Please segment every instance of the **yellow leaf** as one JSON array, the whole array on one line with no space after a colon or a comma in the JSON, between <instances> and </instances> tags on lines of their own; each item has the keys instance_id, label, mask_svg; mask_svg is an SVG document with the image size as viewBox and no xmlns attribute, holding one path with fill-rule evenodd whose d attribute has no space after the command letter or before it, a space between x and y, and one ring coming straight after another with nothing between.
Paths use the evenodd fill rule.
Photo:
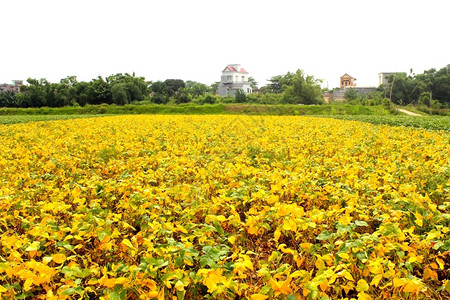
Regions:
<instances>
[{"instance_id":1,"label":"yellow leaf","mask_svg":"<svg viewBox=\"0 0 450 300\"><path fill-rule=\"evenodd\" d=\"M325 291L326 290L328 286L328 282L325 280L326 281L322 281L319 285L322 291Z\"/></svg>"},{"instance_id":2,"label":"yellow leaf","mask_svg":"<svg viewBox=\"0 0 450 300\"><path fill-rule=\"evenodd\" d=\"M27 278L24 284L23 289L26 291L30 290L30 289L33 284L33 280L32 278L28 278L28 280Z\"/></svg>"},{"instance_id":3,"label":"yellow leaf","mask_svg":"<svg viewBox=\"0 0 450 300\"><path fill-rule=\"evenodd\" d=\"M338 219L339 224L342 224L346 226L351 222L353 218L351 216L347 216L345 215Z\"/></svg>"},{"instance_id":4,"label":"yellow leaf","mask_svg":"<svg viewBox=\"0 0 450 300\"><path fill-rule=\"evenodd\" d=\"M222 215L218 215L220 216L217 216L217 220L221 222L222 222L226 221L226 217ZM187 234L187 231L186 232Z\"/></svg>"},{"instance_id":5,"label":"yellow leaf","mask_svg":"<svg viewBox=\"0 0 450 300\"><path fill-rule=\"evenodd\" d=\"M439 267L438 264L437 264L434 262L433 262L430 264L431 268L436 269L440 268Z\"/></svg>"},{"instance_id":6,"label":"yellow leaf","mask_svg":"<svg viewBox=\"0 0 450 300\"><path fill-rule=\"evenodd\" d=\"M403 290L403 292L409 292L416 293L420 291L422 287L422 285L412 280L410 280L405 286Z\"/></svg>"},{"instance_id":7,"label":"yellow leaf","mask_svg":"<svg viewBox=\"0 0 450 300\"><path fill-rule=\"evenodd\" d=\"M281 231L278 229L276 229L274 233L274 237L276 241L278 241L281 235Z\"/></svg>"},{"instance_id":8,"label":"yellow leaf","mask_svg":"<svg viewBox=\"0 0 450 300\"><path fill-rule=\"evenodd\" d=\"M290 248L286 248L286 244L281 244L278 246L278 250L280 250L284 253L290 254L293 255L295 254L295 251L294 250Z\"/></svg>"},{"instance_id":9,"label":"yellow leaf","mask_svg":"<svg viewBox=\"0 0 450 300\"><path fill-rule=\"evenodd\" d=\"M39 247L40 243L37 241L34 242L25 249L25 251L37 251Z\"/></svg>"},{"instance_id":10,"label":"yellow leaf","mask_svg":"<svg viewBox=\"0 0 450 300\"><path fill-rule=\"evenodd\" d=\"M157 295L158 299L159 300L165 300L164 295L164 289L161 289Z\"/></svg>"},{"instance_id":11,"label":"yellow leaf","mask_svg":"<svg viewBox=\"0 0 450 300\"><path fill-rule=\"evenodd\" d=\"M177 291L184 291L184 285L182 281L178 280L175 285L176 286L174 286Z\"/></svg>"},{"instance_id":12,"label":"yellow leaf","mask_svg":"<svg viewBox=\"0 0 450 300\"><path fill-rule=\"evenodd\" d=\"M254 294L250 296L250 299L253 300L264 300L269 298L268 296L260 294Z\"/></svg>"},{"instance_id":13,"label":"yellow leaf","mask_svg":"<svg viewBox=\"0 0 450 300\"><path fill-rule=\"evenodd\" d=\"M411 256L408 260L409 263L412 263L417 261L417 260L416 256Z\"/></svg>"},{"instance_id":14,"label":"yellow leaf","mask_svg":"<svg viewBox=\"0 0 450 300\"><path fill-rule=\"evenodd\" d=\"M372 297L365 293L364 292L360 292L359 294L358 292L358 300L372 300Z\"/></svg>"},{"instance_id":15,"label":"yellow leaf","mask_svg":"<svg viewBox=\"0 0 450 300\"><path fill-rule=\"evenodd\" d=\"M406 280L402 278L394 278L393 280L393 284L394 288L399 287L401 287L405 285L406 284Z\"/></svg>"},{"instance_id":16,"label":"yellow leaf","mask_svg":"<svg viewBox=\"0 0 450 300\"><path fill-rule=\"evenodd\" d=\"M436 262L438 263L440 269L443 270L444 268L444 261L442 259L438 258L436 258Z\"/></svg>"},{"instance_id":17,"label":"yellow leaf","mask_svg":"<svg viewBox=\"0 0 450 300\"><path fill-rule=\"evenodd\" d=\"M289 275L290 277L295 278L299 277L305 274L303 273L306 271L302 270L298 270Z\"/></svg>"},{"instance_id":18,"label":"yellow leaf","mask_svg":"<svg viewBox=\"0 0 450 300\"><path fill-rule=\"evenodd\" d=\"M130 280L128 278L122 277L118 277L120 278L116 278L114 282L115 285L124 285L128 284Z\"/></svg>"},{"instance_id":19,"label":"yellow leaf","mask_svg":"<svg viewBox=\"0 0 450 300\"><path fill-rule=\"evenodd\" d=\"M431 279L438 280L438 276L437 273L429 268L425 268L423 274L423 280L425 280L429 278Z\"/></svg>"},{"instance_id":20,"label":"yellow leaf","mask_svg":"<svg viewBox=\"0 0 450 300\"><path fill-rule=\"evenodd\" d=\"M228 237L228 242L232 244L234 244L236 240L236 237L235 236L232 236Z\"/></svg>"},{"instance_id":21,"label":"yellow leaf","mask_svg":"<svg viewBox=\"0 0 450 300\"><path fill-rule=\"evenodd\" d=\"M279 196L275 195L271 195L267 198L266 202L267 200L267 203L271 205L277 202L278 202L279 198Z\"/></svg>"},{"instance_id":22,"label":"yellow leaf","mask_svg":"<svg viewBox=\"0 0 450 300\"><path fill-rule=\"evenodd\" d=\"M126 239L122 240L122 243L128 247L132 249L136 249L135 248L129 239Z\"/></svg>"},{"instance_id":23,"label":"yellow leaf","mask_svg":"<svg viewBox=\"0 0 450 300\"><path fill-rule=\"evenodd\" d=\"M51 260L52 261L53 258L51 257L46 256L45 258L44 256L42 260L44 264L48 264Z\"/></svg>"},{"instance_id":24,"label":"yellow leaf","mask_svg":"<svg viewBox=\"0 0 450 300\"><path fill-rule=\"evenodd\" d=\"M53 261L57 263L58 264L64 263L66 259L66 256L63 254L53 254L52 257Z\"/></svg>"},{"instance_id":25,"label":"yellow leaf","mask_svg":"<svg viewBox=\"0 0 450 300\"><path fill-rule=\"evenodd\" d=\"M354 279L350 272L349 272L346 270L345 269L342 273L342 274L344 277L345 278L351 281L354 281Z\"/></svg>"},{"instance_id":26,"label":"yellow leaf","mask_svg":"<svg viewBox=\"0 0 450 300\"><path fill-rule=\"evenodd\" d=\"M421 214L417 213L414 214L416 218L415 222L418 226L422 227L423 225L423 216Z\"/></svg>"},{"instance_id":27,"label":"yellow leaf","mask_svg":"<svg viewBox=\"0 0 450 300\"><path fill-rule=\"evenodd\" d=\"M378 262L373 262L375 263L370 263L369 268L370 272L374 274L382 274L383 272L383 266Z\"/></svg>"},{"instance_id":28,"label":"yellow leaf","mask_svg":"<svg viewBox=\"0 0 450 300\"><path fill-rule=\"evenodd\" d=\"M206 278L203 279L203 284L208 287L208 292L212 293L213 292L217 290L217 285L226 281L226 277L222 275L222 271L220 270L214 270L210 271Z\"/></svg>"},{"instance_id":29,"label":"yellow leaf","mask_svg":"<svg viewBox=\"0 0 450 300\"><path fill-rule=\"evenodd\" d=\"M320 271L326 268L324 261L320 258L318 258L315 263L316 268Z\"/></svg>"},{"instance_id":30,"label":"yellow leaf","mask_svg":"<svg viewBox=\"0 0 450 300\"><path fill-rule=\"evenodd\" d=\"M371 285L378 286L379 283L383 276L384 275L376 275L372 280L370 284Z\"/></svg>"},{"instance_id":31,"label":"yellow leaf","mask_svg":"<svg viewBox=\"0 0 450 300\"><path fill-rule=\"evenodd\" d=\"M356 290L359 292L363 292L368 290L369 289L369 285L368 284L364 279L360 279L359 281L358 279Z\"/></svg>"},{"instance_id":32,"label":"yellow leaf","mask_svg":"<svg viewBox=\"0 0 450 300\"><path fill-rule=\"evenodd\" d=\"M348 260L349 259L349 255L346 253L338 253L339 256L344 259Z\"/></svg>"},{"instance_id":33,"label":"yellow leaf","mask_svg":"<svg viewBox=\"0 0 450 300\"><path fill-rule=\"evenodd\" d=\"M314 244L308 243L302 243L301 242L300 247L306 250L310 250L313 245Z\"/></svg>"}]
</instances>

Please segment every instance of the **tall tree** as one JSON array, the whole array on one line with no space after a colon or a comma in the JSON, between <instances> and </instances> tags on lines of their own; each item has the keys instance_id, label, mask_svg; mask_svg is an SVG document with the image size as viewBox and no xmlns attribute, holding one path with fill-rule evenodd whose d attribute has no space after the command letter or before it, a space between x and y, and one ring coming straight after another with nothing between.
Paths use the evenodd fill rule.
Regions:
<instances>
[{"instance_id":1,"label":"tall tree","mask_svg":"<svg viewBox=\"0 0 450 300\"><path fill-rule=\"evenodd\" d=\"M254 91L258 90L258 84L254 78L253 77L249 77L248 79L248 83L249 82L252 89L252 90L256 90Z\"/></svg>"},{"instance_id":2,"label":"tall tree","mask_svg":"<svg viewBox=\"0 0 450 300\"><path fill-rule=\"evenodd\" d=\"M320 85L320 81L309 75L305 75L302 70L298 69L294 74L289 72L278 81L282 84L283 94L284 92L283 99L284 103L299 104L317 104L323 101L322 95L322 91Z\"/></svg>"}]
</instances>

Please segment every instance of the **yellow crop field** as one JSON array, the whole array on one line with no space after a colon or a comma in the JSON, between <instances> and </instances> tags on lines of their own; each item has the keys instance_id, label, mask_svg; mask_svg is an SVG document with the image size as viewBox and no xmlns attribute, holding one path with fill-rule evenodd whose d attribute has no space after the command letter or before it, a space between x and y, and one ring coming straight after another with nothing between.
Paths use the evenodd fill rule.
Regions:
<instances>
[{"instance_id":1,"label":"yellow crop field","mask_svg":"<svg viewBox=\"0 0 450 300\"><path fill-rule=\"evenodd\" d=\"M448 299L450 295L450 154L450 134L442 131L430 131L323 118L262 116L120 116L30 123L0 126L0 297L6 299L344 299Z\"/></svg>"}]
</instances>

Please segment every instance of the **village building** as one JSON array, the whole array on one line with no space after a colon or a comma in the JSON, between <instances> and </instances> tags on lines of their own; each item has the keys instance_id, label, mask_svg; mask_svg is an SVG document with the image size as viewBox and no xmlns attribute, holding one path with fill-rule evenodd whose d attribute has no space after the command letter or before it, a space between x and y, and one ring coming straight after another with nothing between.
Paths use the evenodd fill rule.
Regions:
<instances>
[{"instance_id":1,"label":"village building","mask_svg":"<svg viewBox=\"0 0 450 300\"><path fill-rule=\"evenodd\" d=\"M227 96L234 97L238 90L242 90L246 94L251 94L252 90L251 83L248 81L249 77L248 72L238 64L231 64L226 66L222 72L221 79L220 83L218 87L218 94L223 97Z\"/></svg>"},{"instance_id":2,"label":"village building","mask_svg":"<svg viewBox=\"0 0 450 300\"><path fill-rule=\"evenodd\" d=\"M397 74L394 72L383 72L378 74L378 85L381 86L379 85L384 85L388 83L388 77L391 75Z\"/></svg>"},{"instance_id":3,"label":"village building","mask_svg":"<svg viewBox=\"0 0 450 300\"><path fill-rule=\"evenodd\" d=\"M23 80L12 80L13 84L8 84L6 83L0 84L0 92L11 92L15 93L20 92L20 88L23 84Z\"/></svg>"},{"instance_id":4,"label":"village building","mask_svg":"<svg viewBox=\"0 0 450 300\"><path fill-rule=\"evenodd\" d=\"M356 87L356 78L353 77L346 73L344 75L340 77L340 89L337 89L333 91L332 96L328 96L327 103L331 97L333 100L340 101L345 99L345 95L348 90L349 89L353 89L360 95L366 95L371 92L375 91L377 89L374 87Z\"/></svg>"},{"instance_id":5,"label":"village building","mask_svg":"<svg viewBox=\"0 0 450 300\"><path fill-rule=\"evenodd\" d=\"M350 74L345 73L344 75L340 77L340 88L343 89L347 87L352 87L356 86L356 82L355 84L356 79L349 75Z\"/></svg>"}]
</instances>

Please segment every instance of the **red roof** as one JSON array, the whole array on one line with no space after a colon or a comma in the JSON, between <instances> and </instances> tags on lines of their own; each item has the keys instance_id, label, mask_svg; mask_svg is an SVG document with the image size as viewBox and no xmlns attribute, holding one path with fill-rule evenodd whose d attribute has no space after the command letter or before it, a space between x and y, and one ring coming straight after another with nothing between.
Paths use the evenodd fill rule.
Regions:
<instances>
[{"instance_id":1,"label":"red roof","mask_svg":"<svg viewBox=\"0 0 450 300\"><path fill-rule=\"evenodd\" d=\"M230 66L227 66L224 70L224 72L227 68L228 69L233 72L245 73L249 73L243 68L240 68L240 71L237 71L234 67Z\"/></svg>"}]
</instances>

